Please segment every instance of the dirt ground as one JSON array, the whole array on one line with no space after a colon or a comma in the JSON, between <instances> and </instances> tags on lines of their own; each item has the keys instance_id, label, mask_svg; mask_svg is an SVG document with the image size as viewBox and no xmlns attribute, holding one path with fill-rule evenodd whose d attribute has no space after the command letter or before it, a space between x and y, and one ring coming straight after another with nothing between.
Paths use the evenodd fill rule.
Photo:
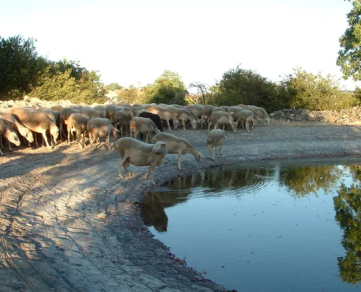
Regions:
<instances>
[{"instance_id":1,"label":"dirt ground","mask_svg":"<svg viewBox=\"0 0 361 292\"><path fill-rule=\"evenodd\" d=\"M120 159L118 153L102 147L90 155L90 145L83 150L73 144L61 143L51 152L45 147L37 149L18 148L11 152L4 150L5 156L0 157L0 291L137 291L228 291L223 287L212 282L196 271L180 263L161 242L155 240L142 221L137 203L142 201L145 192L153 188L150 182L141 179L148 167L129 167L134 175L121 181L118 177L117 164ZM186 138L205 156L199 164L190 154L183 156L182 171L177 170L177 155L167 155L165 164L156 169L155 180L159 185L176 177L187 175L197 170L217 165L272 159L361 155L361 127L357 125L335 125L308 123L293 124L272 122L270 126L258 126L250 133L240 129L237 134L227 132L222 158L216 151L217 159L215 163L207 158L206 130L176 130L171 133Z\"/></svg>"}]
</instances>

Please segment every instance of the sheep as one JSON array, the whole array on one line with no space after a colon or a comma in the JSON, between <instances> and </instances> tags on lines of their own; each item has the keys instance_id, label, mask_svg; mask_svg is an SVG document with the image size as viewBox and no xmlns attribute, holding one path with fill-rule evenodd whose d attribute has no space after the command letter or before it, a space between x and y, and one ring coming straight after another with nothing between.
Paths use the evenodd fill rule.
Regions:
<instances>
[{"instance_id":1,"label":"sheep","mask_svg":"<svg viewBox=\"0 0 361 292\"><path fill-rule=\"evenodd\" d=\"M135 140L138 134L138 133L145 134L146 134L146 144L148 141L148 137L149 137L151 133L155 132L156 134L160 132L159 131L156 125L150 118L134 117L133 117L130 122L130 131L132 136L133 131Z\"/></svg>"},{"instance_id":2,"label":"sheep","mask_svg":"<svg viewBox=\"0 0 361 292\"><path fill-rule=\"evenodd\" d=\"M0 155L4 155L1 149L2 147L2 137L6 138L8 140L8 144L9 150L12 150L11 143L13 143L17 146L20 146L21 143L19 138L15 131L11 131L7 126L8 122L0 118Z\"/></svg>"},{"instance_id":3,"label":"sheep","mask_svg":"<svg viewBox=\"0 0 361 292\"><path fill-rule=\"evenodd\" d=\"M105 106L107 115L106 117L114 124L114 116L118 109L116 108L118 107L112 104L109 104ZM123 109L124 111L124 108Z\"/></svg>"},{"instance_id":4,"label":"sheep","mask_svg":"<svg viewBox=\"0 0 361 292\"><path fill-rule=\"evenodd\" d=\"M60 122L59 120L60 125L59 129L60 133L60 138L61 140L64 135L64 131L63 126L67 124L67 121L69 117L72 113L79 113L80 111L79 109L67 108L62 108L60 112Z\"/></svg>"},{"instance_id":5,"label":"sheep","mask_svg":"<svg viewBox=\"0 0 361 292\"><path fill-rule=\"evenodd\" d=\"M179 123L177 119L171 109L155 105L147 105L149 106L145 106L144 109L152 113L157 114L159 115L161 119L165 120L168 126L169 131L171 131L169 120L172 120L174 129L175 129L178 127Z\"/></svg>"},{"instance_id":6,"label":"sheep","mask_svg":"<svg viewBox=\"0 0 361 292\"><path fill-rule=\"evenodd\" d=\"M96 105L92 108L98 112L100 118L107 118L107 111L105 106L103 105Z\"/></svg>"},{"instance_id":7,"label":"sheep","mask_svg":"<svg viewBox=\"0 0 361 292\"><path fill-rule=\"evenodd\" d=\"M74 113L69 116L68 123L68 142L70 145L70 136L71 134L73 137L73 132L76 132L77 141L79 141L79 147L84 149L85 141L85 135L87 124L89 120L89 118L79 113ZM82 133L82 143L80 143L80 136Z\"/></svg>"},{"instance_id":8,"label":"sheep","mask_svg":"<svg viewBox=\"0 0 361 292\"><path fill-rule=\"evenodd\" d=\"M192 128L195 129L197 128L198 122L196 118L193 115L188 109L176 107L170 107L172 106L168 107L172 110L176 118L182 122L183 128L185 131L186 129L186 124L185 126L186 121L190 120L191 122Z\"/></svg>"},{"instance_id":9,"label":"sheep","mask_svg":"<svg viewBox=\"0 0 361 292\"><path fill-rule=\"evenodd\" d=\"M207 143L209 152L209 156L211 159L215 161L215 148L218 147L219 147L221 155L222 157L223 155L222 151L223 143L223 142L225 138L225 132L222 130L218 129L214 129L208 133L207 139ZM211 147L212 149L213 153L213 157L211 154Z\"/></svg>"},{"instance_id":10,"label":"sheep","mask_svg":"<svg viewBox=\"0 0 361 292\"><path fill-rule=\"evenodd\" d=\"M203 117L206 119L208 119L212 113L212 109L215 107L212 105L205 105L203 109Z\"/></svg>"},{"instance_id":11,"label":"sheep","mask_svg":"<svg viewBox=\"0 0 361 292\"><path fill-rule=\"evenodd\" d=\"M53 141L51 140L52 145L50 147L46 134L49 129L51 135L56 144L59 134L59 129L54 122L51 121L44 113L35 111L34 110L17 108L9 109L9 113L15 115L15 118L19 119L24 125L26 127L32 131L39 133L41 133L49 149L53 149L54 147Z\"/></svg>"},{"instance_id":12,"label":"sheep","mask_svg":"<svg viewBox=\"0 0 361 292\"><path fill-rule=\"evenodd\" d=\"M9 113L0 113L0 119L2 119L7 122L10 123L10 129L16 129L20 134L20 135L24 137L28 140L29 144L29 145L34 141L34 137L32 131L27 128L11 114Z\"/></svg>"},{"instance_id":13,"label":"sheep","mask_svg":"<svg viewBox=\"0 0 361 292\"><path fill-rule=\"evenodd\" d=\"M110 135L112 134L114 138L116 138L118 130L112 125L110 120L106 118L93 118L88 121L86 129L89 134L89 138L91 145L91 151L89 152L93 152L93 144L97 138L101 138L106 137L106 142L109 150L110 148ZM97 147L96 145L95 150Z\"/></svg>"},{"instance_id":14,"label":"sheep","mask_svg":"<svg viewBox=\"0 0 361 292\"><path fill-rule=\"evenodd\" d=\"M81 108L79 112L81 114L87 117L88 119L97 118L99 117L99 112L94 109L90 107L86 107L88 106Z\"/></svg>"},{"instance_id":15,"label":"sheep","mask_svg":"<svg viewBox=\"0 0 361 292\"><path fill-rule=\"evenodd\" d=\"M250 132L250 127L249 125L252 121L252 125L251 129L253 129L255 123L254 116L254 112L250 110L242 110L238 112L237 112L235 117L236 129L240 121L243 127L245 126L248 132Z\"/></svg>"},{"instance_id":16,"label":"sheep","mask_svg":"<svg viewBox=\"0 0 361 292\"><path fill-rule=\"evenodd\" d=\"M156 125L158 129L162 132L164 131L164 129L161 120L160 116L156 114L151 113L147 111L143 110L137 115L140 117L146 118L150 118Z\"/></svg>"},{"instance_id":17,"label":"sheep","mask_svg":"<svg viewBox=\"0 0 361 292\"><path fill-rule=\"evenodd\" d=\"M201 129L203 129L204 117L203 119L204 106L199 104L196 104L192 105L188 105L186 108L192 113L194 117L198 119L198 123L200 123Z\"/></svg>"},{"instance_id":18,"label":"sheep","mask_svg":"<svg viewBox=\"0 0 361 292\"><path fill-rule=\"evenodd\" d=\"M220 111L215 111L217 112L212 113L209 119L208 128L208 133L210 130L210 128L213 123L216 130L218 127L218 125L223 125L223 131L224 129L226 124L230 124L232 129L234 133L237 133L236 127L232 117L229 113Z\"/></svg>"},{"instance_id":19,"label":"sheep","mask_svg":"<svg viewBox=\"0 0 361 292\"><path fill-rule=\"evenodd\" d=\"M119 152L121 159L118 165L118 170L120 179L123 179L124 177L121 172L121 166L130 177L132 174L128 169L129 164L132 164L136 166L149 166L149 170L145 173L144 179L147 180L149 171L150 171L152 184L155 185L154 176L155 167L163 163L166 155L167 155L167 150L166 143L162 141L159 141L154 144L148 144L138 140L127 137L124 138L121 138L113 144L113 148Z\"/></svg>"},{"instance_id":20,"label":"sheep","mask_svg":"<svg viewBox=\"0 0 361 292\"><path fill-rule=\"evenodd\" d=\"M253 111L255 116L258 121L263 121L264 119L269 126L270 123L270 119L268 114L264 108L251 105L246 106L251 110Z\"/></svg>"},{"instance_id":21,"label":"sheep","mask_svg":"<svg viewBox=\"0 0 361 292\"><path fill-rule=\"evenodd\" d=\"M181 170L181 156L186 154L187 153L191 153L199 163L201 159L201 155L186 139L177 137L173 135L166 133L158 133L153 137L151 141L153 144L159 141L162 141L166 143L168 154L178 154L178 169Z\"/></svg>"},{"instance_id":22,"label":"sheep","mask_svg":"<svg viewBox=\"0 0 361 292\"><path fill-rule=\"evenodd\" d=\"M130 119L128 115L123 111L116 111L113 117L115 126L118 130L118 126L119 124L119 129L122 137L124 137L123 132L123 127L126 134L127 130L127 128L130 122Z\"/></svg>"},{"instance_id":23,"label":"sheep","mask_svg":"<svg viewBox=\"0 0 361 292\"><path fill-rule=\"evenodd\" d=\"M225 112L227 111L222 107L213 107L211 111L211 114L215 112L220 112L218 111Z\"/></svg>"}]
</instances>

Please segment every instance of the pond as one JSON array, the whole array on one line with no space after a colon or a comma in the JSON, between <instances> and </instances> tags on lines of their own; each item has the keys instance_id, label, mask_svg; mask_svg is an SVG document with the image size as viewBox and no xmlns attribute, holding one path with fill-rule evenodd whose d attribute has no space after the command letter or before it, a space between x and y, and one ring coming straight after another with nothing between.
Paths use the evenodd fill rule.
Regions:
<instances>
[{"instance_id":1,"label":"pond","mask_svg":"<svg viewBox=\"0 0 361 292\"><path fill-rule=\"evenodd\" d=\"M147 194L141 209L141 216L155 237L169 247L171 252L210 279L230 289L241 291L357 291L361 290L358 285L361 280L361 191L359 187L361 178L361 158L333 158L332 161L319 159L261 162L214 168L195 172L192 176L176 179Z\"/></svg>"}]
</instances>

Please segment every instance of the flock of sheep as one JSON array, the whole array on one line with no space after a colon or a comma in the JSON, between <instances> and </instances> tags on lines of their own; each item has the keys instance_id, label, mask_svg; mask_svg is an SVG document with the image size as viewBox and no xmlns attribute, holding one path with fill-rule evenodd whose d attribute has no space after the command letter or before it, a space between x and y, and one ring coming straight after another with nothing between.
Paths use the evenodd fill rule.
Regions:
<instances>
[{"instance_id":1,"label":"flock of sheep","mask_svg":"<svg viewBox=\"0 0 361 292\"><path fill-rule=\"evenodd\" d=\"M161 164L167 154L178 154L178 168L181 169L181 156L187 153L192 154L198 162L201 158L201 154L185 139L175 136L169 133L164 133L164 124L170 132L181 124L185 131L190 123L192 129L201 128L206 125L208 129L207 143L210 158L215 160L214 149L219 146L222 155L222 147L225 136L225 129L228 125L235 134L239 123L250 132L256 123L265 121L269 124L270 120L267 113L263 108L250 105L224 106L220 107L196 104L187 106L159 104L122 104L116 105L112 104L104 105L72 105L68 107L57 105L46 108L37 104L30 107L0 109L0 155L3 155L2 148L2 139L7 140L9 151L12 143L18 146L22 143L39 145L37 135L41 134L43 142L52 150L58 140L67 139L69 144L76 140L81 148L85 148L85 136L89 137L91 152L98 147L101 138L105 138L108 149L115 148L122 158L118 165L119 177L123 178L121 171L122 166L128 175L132 175L128 169L129 164L140 166L149 166L149 170L145 176L146 180L150 170L152 183L154 184L154 173L155 167ZM110 136L117 138L119 134L121 138L110 145ZM145 142L138 140L137 135L145 136ZM97 140L99 142L93 146Z\"/></svg>"}]
</instances>

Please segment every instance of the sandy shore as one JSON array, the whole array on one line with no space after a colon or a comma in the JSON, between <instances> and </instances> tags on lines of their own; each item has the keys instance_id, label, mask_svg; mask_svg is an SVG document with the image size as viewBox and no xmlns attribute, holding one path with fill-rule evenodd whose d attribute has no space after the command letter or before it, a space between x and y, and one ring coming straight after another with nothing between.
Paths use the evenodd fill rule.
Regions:
<instances>
[{"instance_id":1,"label":"sandy shore","mask_svg":"<svg viewBox=\"0 0 361 292\"><path fill-rule=\"evenodd\" d=\"M39 149L15 149L11 154L6 150L0 160L0 291L165 291L227 291L227 289L205 278L196 271L181 264L175 260L162 243L154 239L143 223L136 203L141 202L145 192L153 188L150 182L141 179L147 167L131 167L134 176L119 181L117 170L119 154L102 147L90 155L90 145L83 151L76 145L61 143L53 152L44 147ZM190 155L183 156L182 171L177 170L177 155L168 155L165 164L156 169L155 181L160 184L178 176L185 176L196 170L216 165L271 159L361 155L361 127L357 125L343 126L303 123L297 125L276 123L269 126L256 127L251 134L241 130L236 134L228 132L223 151L224 155L214 162L205 157L200 164ZM187 138L203 155L208 156L205 130L178 130L171 133Z\"/></svg>"}]
</instances>

